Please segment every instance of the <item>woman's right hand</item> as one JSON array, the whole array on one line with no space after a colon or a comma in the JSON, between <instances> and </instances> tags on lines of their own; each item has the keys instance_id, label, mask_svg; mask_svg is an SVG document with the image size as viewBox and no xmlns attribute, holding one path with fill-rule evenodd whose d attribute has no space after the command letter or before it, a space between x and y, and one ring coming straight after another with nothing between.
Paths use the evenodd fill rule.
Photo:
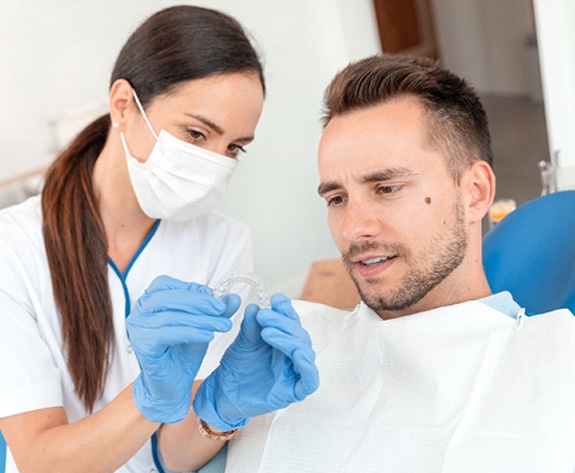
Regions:
<instances>
[{"instance_id":1,"label":"woman's right hand","mask_svg":"<svg viewBox=\"0 0 575 473\"><path fill-rule=\"evenodd\" d=\"M191 399L192 385L215 332L225 332L231 329L232 323L229 319L239 308L240 298L232 293L222 300L213 297L211 289L206 286L182 281L166 276L158 276L136 303L126 322L127 329L130 341L141 367L141 373L135 381L133 388L134 399L139 410L149 420L165 423L175 423L185 418L189 411Z\"/></svg>"}]
</instances>

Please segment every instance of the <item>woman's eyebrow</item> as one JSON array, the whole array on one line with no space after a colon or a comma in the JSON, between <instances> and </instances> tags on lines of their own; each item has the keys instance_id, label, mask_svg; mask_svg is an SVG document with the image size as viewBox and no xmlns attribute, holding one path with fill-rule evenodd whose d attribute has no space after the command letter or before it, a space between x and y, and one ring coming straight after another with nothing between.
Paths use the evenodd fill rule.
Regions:
<instances>
[{"instance_id":1,"label":"woman's eyebrow","mask_svg":"<svg viewBox=\"0 0 575 473\"><path fill-rule=\"evenodd\" d=\"M185 115L189 117L193 118L201 122L215 131L217 134L222 135L225 133L225 130L207 118L203 116L194 114L186 113ZM237 138L238 139L235 141L250 142L254 140L254 136L249 136L245 137Z\"/></svg>"},{"instance_id":2,"label":"woman's eyebrow","mask_svg":"<svg viewBox=\"0 0 575 473\"><path fill-rule=\"evenodd\" d=\"M217 133L220 135L224 135L224 130L219 126L210 120L200 115L199 115L187 113L185 115L195 119L201 122L212 129Z\"/></svg>"}]
</instances>

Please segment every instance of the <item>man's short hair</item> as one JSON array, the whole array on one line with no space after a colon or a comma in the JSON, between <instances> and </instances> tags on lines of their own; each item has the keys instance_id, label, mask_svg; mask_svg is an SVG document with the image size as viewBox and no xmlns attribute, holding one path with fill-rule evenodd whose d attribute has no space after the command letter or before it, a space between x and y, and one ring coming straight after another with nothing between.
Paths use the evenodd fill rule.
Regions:
<instances>
[{"instance_id":1,"label":"man's short hair","mask_svg":"<svg viewBox=\"0 0 575 473\"><path fill-rule=\"evenodd\" d=\"M396 98L415 98L425 109L428 119L428 141L431 147L438 148L446 154L448 170L457 183L459 182L462 172L474 162L481 159L492 165L493 157L487 115L475 91L466 81L447 70L440 67L438 62L429 58L391 54L378 54L350 64L335 76L326 90L324 97L324 114L322 120L324 127L336 116L345 114L380 104Z\"/></svg>"}]
</instances>

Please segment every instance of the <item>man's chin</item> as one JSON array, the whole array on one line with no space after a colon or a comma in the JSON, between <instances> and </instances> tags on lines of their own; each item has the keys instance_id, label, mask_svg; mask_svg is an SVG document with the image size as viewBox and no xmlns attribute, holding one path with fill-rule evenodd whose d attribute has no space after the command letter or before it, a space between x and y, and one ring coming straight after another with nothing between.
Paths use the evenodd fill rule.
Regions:
<instances>
[{"instance_id":1,"label":"man's chin","mask_svg":"<svg viewBox=\"0 0 575 473\"><path fill-rule=\"evenodd\" d=\"M359 293L362 300L367 306L373 310L377 311L382 310L386 310L385 307L389 306L389 302L386 296L380 292L373 289L366 289L362 287L359 287Z\"/></svg>"},{"instance_id":2,"label":"man's chin","mask_svg":"<svg viewBox=\"0 0 575 473\"><path fill-rule=\"evenodd\" d=\"M379 313L384 312L392 313L397 312L404 312L421 300L421 295L412 295L411 297L403 291L399 291L395 293L378 291L373 289L369 290L359 287L359 293L363 302L371 309Z\"/></svg>"}]
</instances>

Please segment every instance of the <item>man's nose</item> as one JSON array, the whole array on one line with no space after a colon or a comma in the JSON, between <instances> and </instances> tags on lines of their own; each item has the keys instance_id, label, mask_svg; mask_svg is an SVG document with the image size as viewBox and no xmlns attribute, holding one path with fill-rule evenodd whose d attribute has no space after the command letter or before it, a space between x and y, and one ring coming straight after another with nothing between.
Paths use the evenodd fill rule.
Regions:
<instances>
[{"instance_id":1,"label":"man's nose","mask_svg":"<svg viewBox=\"0 0 575 473\"><path fill-rule=\"evenodd\" d=\"M381 230L381 227L376 209L364 201L349 199L345 211L340 231L343 239L348 242L352 242L364 239L368 239L377 236Z\"/></svg>"}]
</instances>

